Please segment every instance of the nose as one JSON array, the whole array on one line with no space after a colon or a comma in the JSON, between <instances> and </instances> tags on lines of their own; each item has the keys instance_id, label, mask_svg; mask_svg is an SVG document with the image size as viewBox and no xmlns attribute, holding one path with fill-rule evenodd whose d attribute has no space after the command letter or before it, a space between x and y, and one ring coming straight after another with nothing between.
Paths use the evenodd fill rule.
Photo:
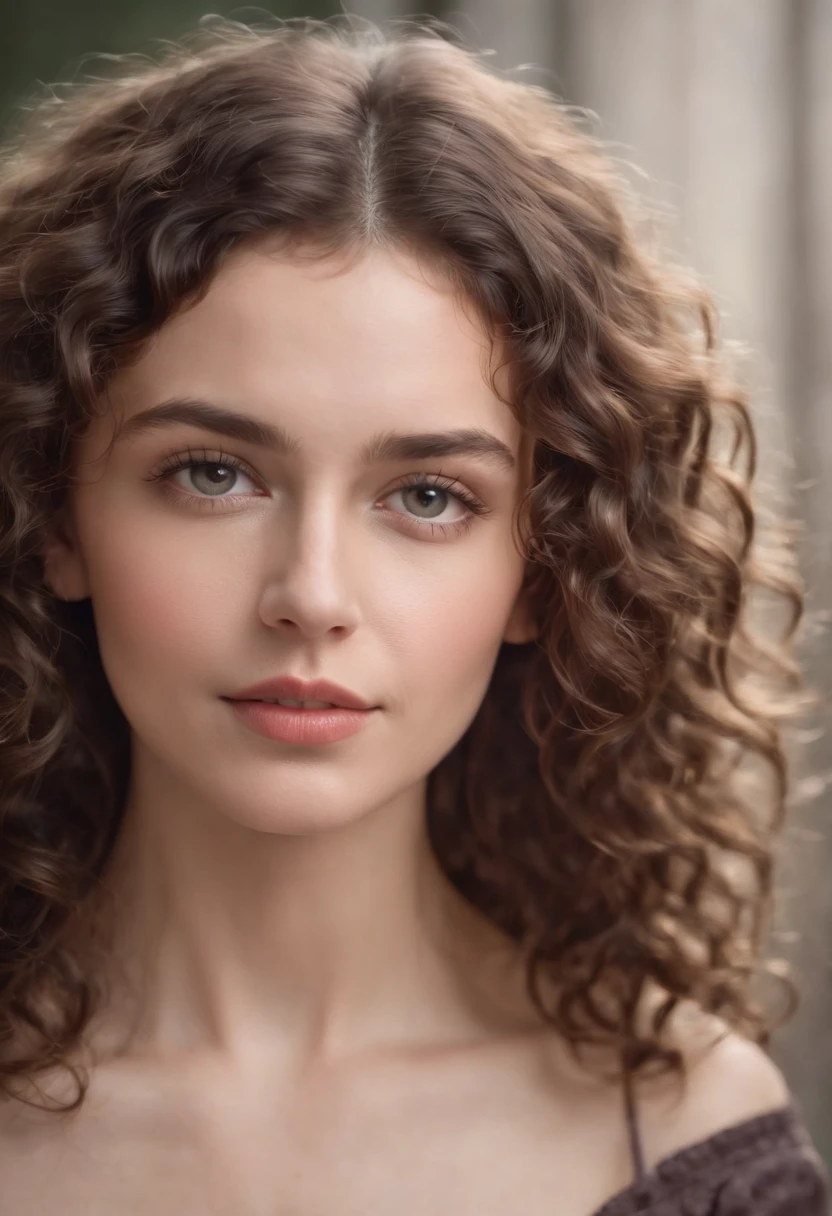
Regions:
<instances>
[{"instance_id":1,"label":"nose","mask_svg":"<svg viewBox=\"0 0 832 1216\"><path fill-rule=\"evenodd\" d=\"M261 619L271 627L309 639L321 637L333 632L346 635L355 629L360 619L358 592L358 573L352 556L353 548L348 537L343 504L330 498L298 511L294 526L287 521L288 530L276 561L270 569L261 604Z\"/></svg>"}]
</instances>

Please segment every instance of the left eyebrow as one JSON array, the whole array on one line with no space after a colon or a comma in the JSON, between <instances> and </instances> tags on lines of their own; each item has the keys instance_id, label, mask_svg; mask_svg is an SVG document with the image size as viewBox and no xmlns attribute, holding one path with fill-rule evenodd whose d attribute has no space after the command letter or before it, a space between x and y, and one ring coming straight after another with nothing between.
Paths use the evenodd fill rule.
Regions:
<instances>
[{"instance_id":1,"label":"left eyebrow","mask_svg":"<svg viewBox=\"0 0 832 1216\"><path fill-rule=\"evenodd\" d=\"M144 433L179 424L190 425L250 444L266 448L284 456L297 455L301 446L284 428L203 400L191 398L174 398L132 415L117 432L115 441L124 441ZM408 433L385 431L372 436L362 447L359 458L363 464L412 460L434 459L442 456L467 455L498 465L509 472L515 469L515 458L509 446L496 436L481 428L462 428L448 431Z\"/></svg>"}]
</instances>

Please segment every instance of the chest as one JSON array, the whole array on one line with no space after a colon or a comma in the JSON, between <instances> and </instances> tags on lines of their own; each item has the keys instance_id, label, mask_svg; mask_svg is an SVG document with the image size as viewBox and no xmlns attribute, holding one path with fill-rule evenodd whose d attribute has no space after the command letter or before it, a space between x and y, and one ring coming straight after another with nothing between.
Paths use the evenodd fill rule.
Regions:
<instances>
[{"instance_id":1,"label":"chest","mask_svg":"<svg viewBox=\"0 0 832 1216\"><path fill-rule=\"evenodd\" d=\"M126 1109L99 1107L60 1128L49 1123L0 1140L0 1175L4 1216L31 1216L57 1210L64 1216L223 1216L431 1216L440 1211L466 1216L592 1216L604 1201L630 1182L631 1170L622 1119L603 1109L575 1111L534 1092L508 1092L498 1086L467 1093L435 1086L404 1093L379 1085L305 1096L278 1110L257 1100L220 1095L201 1110L192 1100Z\"/></svg>"}]
</instances>

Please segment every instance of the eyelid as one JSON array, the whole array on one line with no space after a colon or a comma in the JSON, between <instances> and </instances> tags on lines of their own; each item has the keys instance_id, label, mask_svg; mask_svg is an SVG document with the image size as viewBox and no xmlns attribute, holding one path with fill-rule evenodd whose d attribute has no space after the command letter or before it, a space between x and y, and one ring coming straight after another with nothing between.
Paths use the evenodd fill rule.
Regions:
<instances>
[{"instance_id":1,"label":"eyelid","mask_svg":"<svg viewBox=\"0 0 832 1216\"><path fill-rule=\"evenodd\" d=\"M422 470L404 475L378 499L385 499L398 490L421 486L442 489L462 504L469 513L468 519L478 516L484 517L492 513L492 509L467 487L457 479L443 473L440 469L436 474ZM196 464L206 464L234 468L242 472L256 482L262 483L261 478L254 472L246 461L225 453L221 449L211 450L203 448L197 451L190 447L183 451L167 456L145 480L153 482L170 480L174 473ZM402 515L404 519L425 531L440 531L449 532L461 522L442 524L412 516ZM200 502L221 502L227 500L220 495L215 498L182 492L184 497L191 497ZM233 499L235 495L228 495L227 499Z\"/></svg>"},{"instance_id":2,"label":"eyelid","mask_svg":"<svg viewBox=\"0 0 832 1216\"><path fill-rule=\"evenodd\" d=\"M440 471L435 474L419 471L415 473L403 475L402 479L390 488L384 496L399 489L420 486L442 489L462 501L464 505L474 513L482 515L490 513L490 509L482 500L460 481Z\"/></svg>"},{"instance_id":3,"label":"eyelid","mask_svg":"<svg viewBox=\"0 0 832 1216\"><path fill-rule=\"evenodd\" d=\"M191 464L215 464L238 469L244 472L254 480L261 480L248 463L238 458L225 453L218 449L214 450L205 449L195 450L189 447L184 450L167 456L154 469L148 476L146 480L153 481L161 479L164 475L187 467Z\"/></svg>"}]
</instances>

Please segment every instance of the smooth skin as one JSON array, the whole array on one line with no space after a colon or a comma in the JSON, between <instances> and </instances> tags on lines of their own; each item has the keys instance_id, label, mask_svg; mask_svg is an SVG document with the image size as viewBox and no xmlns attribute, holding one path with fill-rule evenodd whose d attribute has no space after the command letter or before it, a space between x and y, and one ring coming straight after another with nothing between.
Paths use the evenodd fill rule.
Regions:
<instances>
[{"instance_id":1,"label":"smooth skin","mask_svg":"<svg viewBox=\"0 0 832 1216\"><path fill-rule=\"evenodd\" d=\"M86 1048L95 1060L87 1102L69 1121L8 1105L2 1115L0 1171L9 1214L61 1211L62 1216L270 1216L589 1215L632 1180L620 1092L574 1064L554 1034L542 1028L524 993L522 966L512 946L455 893L428 849L424 816L426 776L464 733L484 697L500 647L533 637L510 516L526 475L519 424L486 382L486 332L439 272L408 252L377 251L349 261L304 261L264 246L236 250L224 263L203 300L169 320L133 366L120 372L77 453L77 483L46 551L47 575L57 596L92 599L105 674L133 732L133 768L124 826L107 878L118 905L111 997L91 1027ZM649 1165L684 1145L788 1100L783 1077L760 1050L730 1034L708 1053L713 1026L695 1018L680 1037L692 1066L685 1097L669 1082L644 1084L639 1097ZM306 748L268 741L246 729L222 698L259 679L282 673L333 679L380 706L361 733L335 744ZM182 398L197 399L280 429L284 443L274 450L184 423L112 435L145 410ZM517 463L468 454L363 462L361 451L381 434L473 429L505 444ZM157 476L179 456L197 463ZM473 513L452 490L472 496L482 509ZM437 491L412 486L419 475L440 484Z\"/></svg>"}]
</instances>

